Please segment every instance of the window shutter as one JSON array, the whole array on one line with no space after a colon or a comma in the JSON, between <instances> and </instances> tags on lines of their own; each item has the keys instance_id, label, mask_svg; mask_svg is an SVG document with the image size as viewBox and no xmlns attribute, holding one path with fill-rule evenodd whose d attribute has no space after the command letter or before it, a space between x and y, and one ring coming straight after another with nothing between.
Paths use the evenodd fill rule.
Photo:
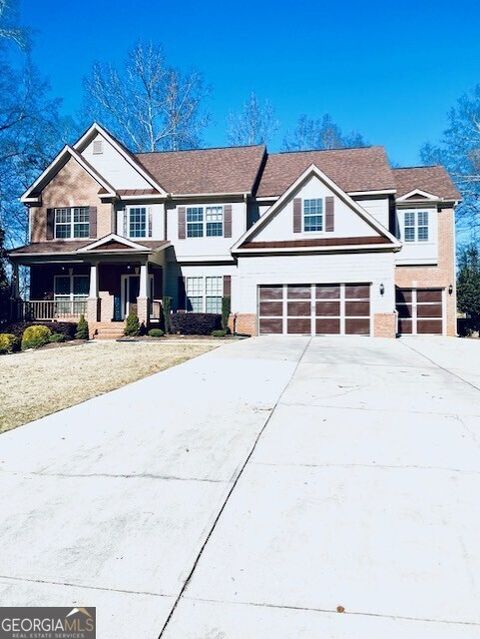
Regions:
<instances>
[{"instance_id":1,"label":"window shutter","mask_svg":"<svg viewBox=\"0 0 480 639\"><path fill-rule=\"evenodd\" d=\"M89 237L92 238L96 238L97 236L97 207L89 207Z\"/></svg>"},{"instance_id":2,"label":"window shutter","mask_svg":"<svg viewBox=\"0 0 480 639\"><path fill-rule=\"evenodd\" d=\"M224 238L232 238L232 205L224 205Z\"/></svg>"},{"instance_id":3,"label":"window shutter","mask_svg":"<svg viewBox=\"0 0 480 639\"><path fill-rule=\"evenodd\" d=\"M325 199L325 212L326 216L325 229L328 233L334 231L334 197L328 195Z\"/></svg>"},{"instance_id":4,"label":"window shutter","mask_svg":"<svg viewBox=\"0 0 480 639\"><path fill-rule=\"evenodd\" d=\"M231 297L231 277L230 275L226 275L224 276L223 277L223 296L226 297Z\"/></svg>"},{"instance_id":5,"label":"window shutter","mask_svg":"<svg viewBox=\"0 0 480 639\"><path fill-rule=\"evenodd\" d=\"M185 239L186 237L186 226L185 211L185 207L178 207L178 239Z\"/></svg>"},{"instance_id":6,"label":"window shutter","mask_svg":"<svg viewBox=\"0 0 480 639\"><path fill-rule=\"evenodd\" d=\"M186 299L185 282L185 278L182 276L178 276L178 303L177 310L186 310Z\"/></svg>"},{"instance_id":7,"label":"window shutter","mask_svg":"<svg viewBox=\"0 0 480 639\"><path fill-rule=\"evenodd\" d=\"M153 233L153 225L152 212L152 208L150 207L148 207L148 237L152 237Z\"/></svg>"},{"instance_id":8,"label":"window shutter","mask_svg":"<svg viewBox=\"0 0 480 639\"><path fill-rule=\"evenodd\" d=\"M47 209L46 224L46 240L50 240L54 239L54 232L55 214L55 210L53 209Z\"/></svg>"},{"instance_id":9,"label":"window shutter","mask_svg":"<svg viewBox=\"0 0 480 639\"><path fill-rule=\"evenodd\" d=\"M301 233L302 229L302 202L301 198L295 198L293 201L293 233Z\"/></svg>"},{"instance_id":10,"label":"window shutter","mask_svg":"<svg viewBox=\"0 0 480 639\"><path fill-rule=\"evenodd\" d=\"M123 212L123 237L128 237L128 211L125 209Z\"/></svg>"}]
</instances>

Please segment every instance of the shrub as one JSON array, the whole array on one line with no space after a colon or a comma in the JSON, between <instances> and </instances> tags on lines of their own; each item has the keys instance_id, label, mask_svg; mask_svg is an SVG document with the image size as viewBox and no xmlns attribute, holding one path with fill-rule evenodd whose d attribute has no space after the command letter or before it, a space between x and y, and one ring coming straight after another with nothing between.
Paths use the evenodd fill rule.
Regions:
<instances>
[{"instance_id":1,"label":"shrub","mask_svg":"<svg viewBox=\"0 0 480 639\"><path fill-rule=\"evenodd\" d=\"M231 309L231 300L230 296L224 296L222 299L222 328L226 331L228 331L228 320L230 315Z\"/></svg>"},{"instance_id":2,"label":"shrub","mask_svg":"<svg viewBox=\"0 0 480 639\"><path fill-rule=\"evenodd\" d=\"M171 308L172 298L168 296L164 296L162 300L162 314L165 333L171 333L171 326L170 322L171 318Z\"/></svg>"},{"instance_id":3,"label":"shrub","mask_svg":"<svg viewBox=\"0 0 480 639\"><path fill-rule=\"evenodd\" d=\"M88 340L89 338L89 330L88 323L85 318L83 314L80 317L75 335L76 340L77 339Z\"/></svg>"},{"instance_id":4,"label":"shrub","mask_svg":"<svg viewBox=\"0 0 480 639\"><path fill-rule=\"evenodd\" d=\"M130 312L127 318L124 333L127 336L138 336L140 332L140 328L139 319L135 312Z\"/></svg>"},{"instance_id":5,"label":"shrub","mask_svg":"<svg viewBox=\"0 0 480 639\"><path fill-rule=\"evenodd\" d=\"M222 329L221 314L201 313L186 313L176 312L171 315L171 327L173 333L188 335L211 335L212 331Z\"/></svg>"},{"instance_id":6,"label":"shrub","mask_svg":"<svg viewBox=\"0 0 480 639\"><path fill-rule=\"evenodd\" d=\"M148 331L148 336L152 337L157 338L164 336L164 331L161 329L157 328L153 328Z\"/></svg>"},{"instance_id":7,"label":"shrub","mask_svg":"<svg viewBox=\"0 0 480 639\"><path fill-rule=\"evenodd\" d=\"M65 342L65 336L61 333L52 333L52 334L49 339L49 342L52 343L60 343Z\"/></svg>"},{"instance_id":8,"label":"shrub","mask_svg":"<svg viewBox=\"0 0 480 639\"><path fill-rule=\"evenodd\" d=\"M17 337L13 334L9 333L0 334L0 354L12 353L18 349L19 342Z\"/></svg>"},{"instance_id":9,"label":"shrub","mask_svg":"<svg viewBox=\"0 0 480 639\"><path fill-rule=\"evenodd\" d=\"M20 322L11 323L6 326L6 332L14 334L20 341L26 328L33 326L43 325L48 327L53 333L60 333L64 335L66 340L74 339L77 328L77 323L73 322L60 322L44 321L32 322L18 321Z\"/></svg>"},{"instance_id":10,"label":"shrub","mask_svg":"<svg viewBox=\"0 0 480 639\"><path fill-rule=\"evenodd\" d=\"M227 331L224 329L220 329L222 330L215 330L211 332L212 337L222 338L226 336L227 335Z\"/></svg>"},{"instance_id":11,"label":"shrub","mask_svg":"<svg viewBox=\"0 0 480 639\"><path fill-rule=\"evenodd\" d=\"M21 348L22 346L22 350L33 348L37 348L44 345L48 343L51 335L51 330L47 326L43 325L33 325L26 328L23 334Z\"/></svg>"}]
</instances>

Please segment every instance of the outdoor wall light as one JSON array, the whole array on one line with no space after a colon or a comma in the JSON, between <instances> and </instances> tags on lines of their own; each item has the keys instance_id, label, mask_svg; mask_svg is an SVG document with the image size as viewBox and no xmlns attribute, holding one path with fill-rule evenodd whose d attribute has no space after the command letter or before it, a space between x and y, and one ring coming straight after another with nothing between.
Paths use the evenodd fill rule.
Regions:
<instances>
[{"instance_id":1,"label":"outdoor wall light","mask_svg":"<svg viewBox=\"0 0 480 639\"><path fill-rule=\"evenodd\" d=\"M383 296L385 291L385 288L383 282L380 285L379 290L381 295Z\"/></svg>"},{"instance_id":2,"label":"outdoor wall light","mask_svg":"<svg viewBox=\"0 0 480 639\"><path fill-rule=\"evenodd\" d=\"M452 295L453 291L453 286L454 285L450 284L448 290L449 295Z\"/></svg>"}]
</instances>

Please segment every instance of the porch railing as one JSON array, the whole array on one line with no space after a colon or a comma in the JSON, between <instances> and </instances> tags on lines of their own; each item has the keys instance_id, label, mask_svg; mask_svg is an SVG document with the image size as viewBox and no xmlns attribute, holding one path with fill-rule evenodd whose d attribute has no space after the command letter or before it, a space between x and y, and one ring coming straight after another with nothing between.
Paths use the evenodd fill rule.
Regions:
<instances>
[{"instance_id":1,"label":"porch railing","mask_svg":"<svg viewBox=\"0 0 480 639\"><path fill-rule=\"evenodd\" d=\"M62 319L74 319L79 318L81 314L87 315L87 301L84 299L80 300L31 300L27 301L19 300L16 304L16 320L37 320L50 321Z\"/></svg>"}]
</instances>

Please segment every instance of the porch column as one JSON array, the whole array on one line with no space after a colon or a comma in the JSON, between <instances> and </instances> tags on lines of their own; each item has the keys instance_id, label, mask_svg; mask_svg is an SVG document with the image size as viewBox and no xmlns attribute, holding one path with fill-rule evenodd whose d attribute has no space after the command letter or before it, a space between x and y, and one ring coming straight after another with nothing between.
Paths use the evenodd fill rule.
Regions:
<instances>
[{"instance_id":1,"label":"porch column","mask_svg":"<svg viewBox=\"0 0 480 639\"><path fill-rule=\"evenodd\" d=\"M148 321L148 291L147 287L148 277L148 262L146 261L140 265L140 270L139 293L137 300L137 311L138 317L140 324L144 324L145 327L147 327Z\"/></svg>"},{"instance_id":2,"label":"porch column","mask_svg":"<svg viewBox=\"0 0 480 639\"><path fill-rule=\"evenodd\" d=\"M90 337L93 337L95 330L95 326L98 320L99 307L98 286L98 263L95 262L90 264L90 279L89 296L87 300L87 319L89 326Z\"/></svg>"},{"instance_id":3,"label":"porch column","mask_svg":"<svg viewBox=\"0 0 480 639\"><path fill-rule=\"evenodd\" d=\"M19 270L18 263L14 262L13 261L12 268L11 291L11 296L13 299L17 299L20 297L19 290Z\"/></svg>"}]
</instances>

